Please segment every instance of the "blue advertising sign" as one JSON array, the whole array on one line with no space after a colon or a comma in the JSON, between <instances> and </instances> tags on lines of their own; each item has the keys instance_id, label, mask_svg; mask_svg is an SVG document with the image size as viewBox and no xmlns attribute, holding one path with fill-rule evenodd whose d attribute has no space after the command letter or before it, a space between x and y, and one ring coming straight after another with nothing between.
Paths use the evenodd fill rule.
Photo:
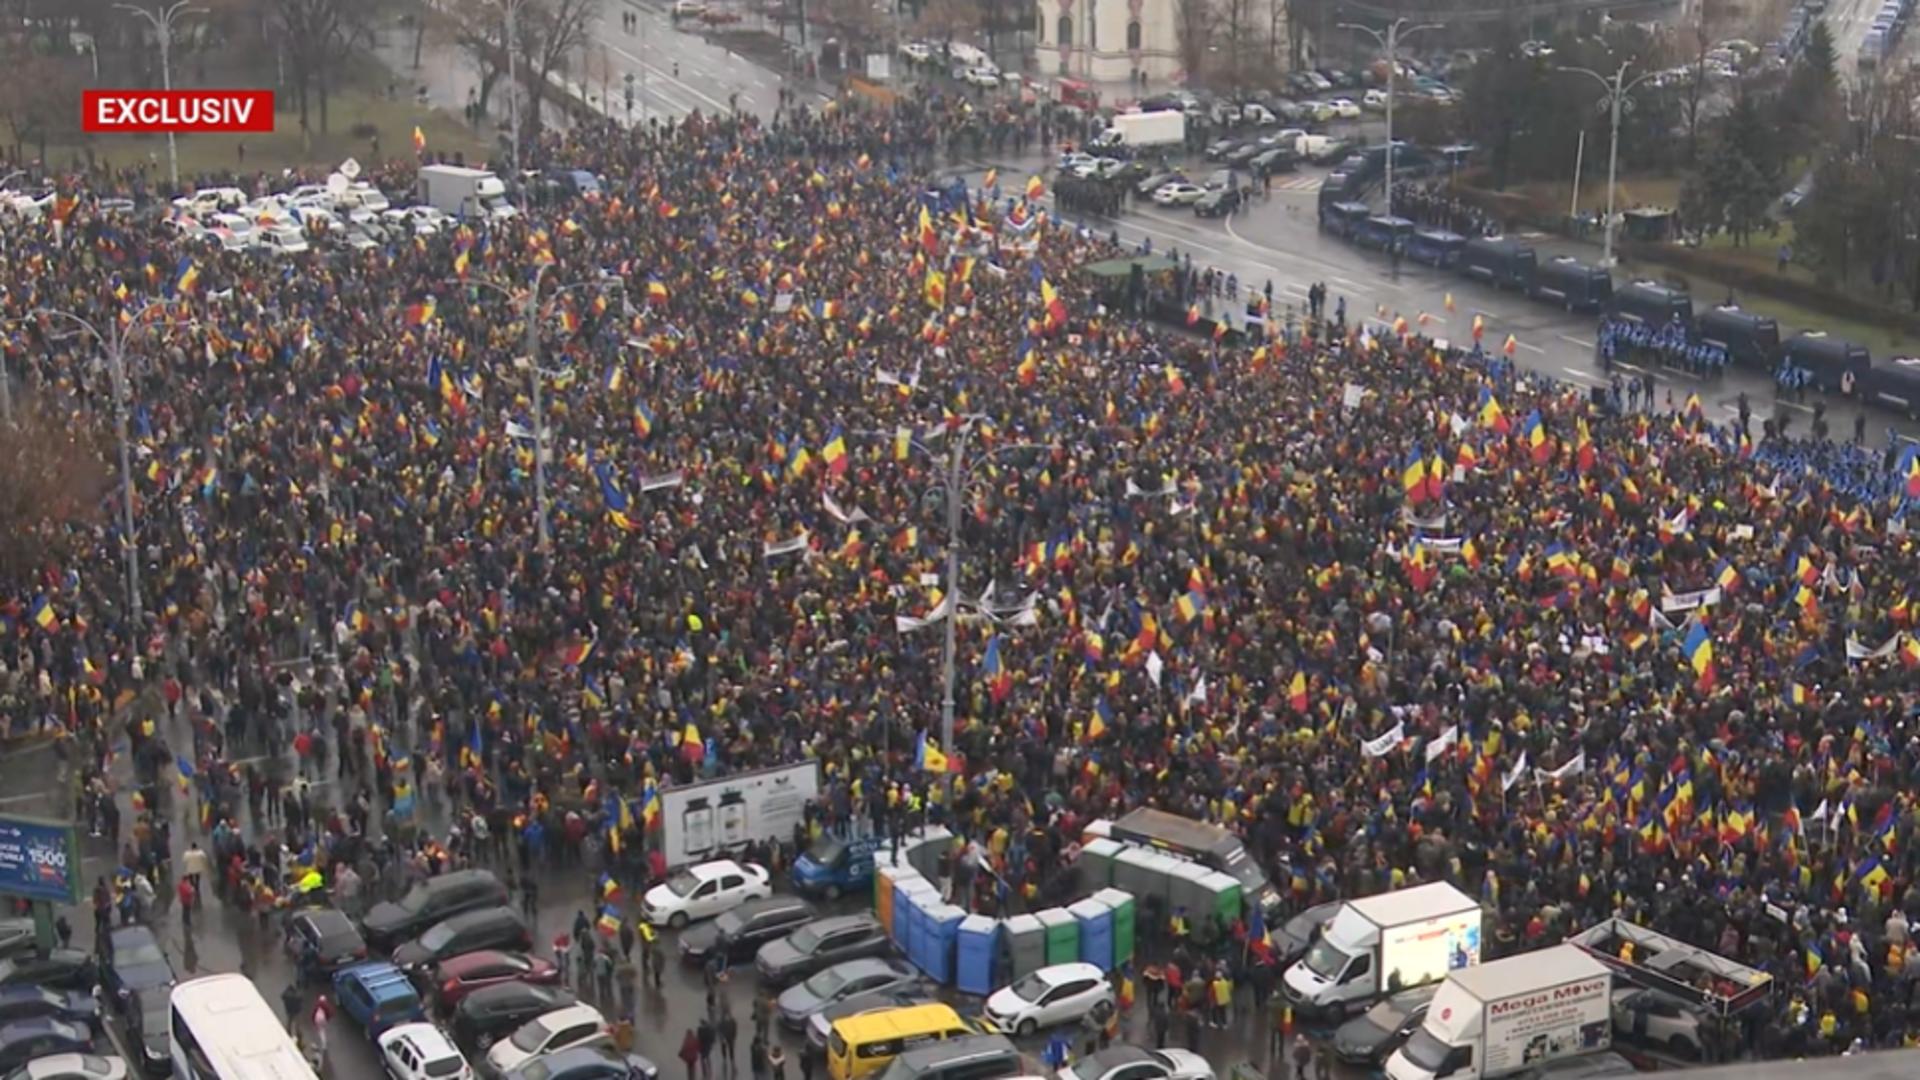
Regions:
<instances>
[{"instance_id":1,"label":"blue advertising sign","mask_svg":"<svg viewBox=\"0 0 1920 1080\"><path fill-rule=\"evenodd\" d=\"M77 903L80 895L78 850L74 830L70 824L12 816L0 816L0 894L55 903Z\"/></svg>"}]
</instances>

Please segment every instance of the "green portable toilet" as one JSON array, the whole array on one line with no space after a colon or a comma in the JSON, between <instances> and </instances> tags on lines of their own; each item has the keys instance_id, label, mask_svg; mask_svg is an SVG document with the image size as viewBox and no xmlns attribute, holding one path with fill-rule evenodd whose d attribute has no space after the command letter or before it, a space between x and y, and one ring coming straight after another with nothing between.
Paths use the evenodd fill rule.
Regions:
<instances>
[{"instance_id":1,"label":"green portable toilet","mask_svg":"<svg viewBox=\"0 0 1920 1080\"><path fill-rule=\"evenodd\" d=\"M1095 894L1093 898L1105 904L1112 911L1113 963L1116 969L1134 958L1137 914L1134 897L1126 891L1116 888L1106 888Z\"/></svg>"},{"instance_id":2,"label":"green portable toilet","mask_svg":"<svg viewBox=\"0 0 1920 1080\"><path fill-rule=\"evenodd\" d=\"M1222 872L1209 870L1197 883L1205 898L1202 906L1209 915L1218 914L1224 925L1229 926L1242 915L1242 886L1238 880Z\"/></svg>"},{"instance_id":3,"label":"green portable toilet","mask_svg":"<svg viewBox=\"0 0 1920 1080\"><path fill-rule=\"evenodd\" d=\"M1080 960L1079 923L1069 911L1059 908L1051 908L1036 913L1045 935L1045 960L1048 965L1076 962Z\"/></svg>"},{"instance_id":4,"label":"green portable toilet","mask_svg":"<svg viewBox=\"0 0 1920 1080\"><path fill-rule=\"evenodd\" d=\"M1105 838L1097 838L1087 843L1082 851L1078 864L1082 891L1090 894L1114 885L1114 862L1125 849L1118 842Z\"/></svg>"}]
</instances>

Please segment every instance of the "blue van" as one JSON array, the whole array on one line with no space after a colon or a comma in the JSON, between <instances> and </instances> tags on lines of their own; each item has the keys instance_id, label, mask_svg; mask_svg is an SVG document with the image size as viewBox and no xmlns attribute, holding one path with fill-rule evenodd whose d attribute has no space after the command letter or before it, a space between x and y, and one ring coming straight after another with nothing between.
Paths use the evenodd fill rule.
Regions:
<instances>
[{"instance_id":1,"label":"blue van","mask_svg":"<svg viewBox=\"0 0 1920 1080\"><path fill-rule=\"evenodd\" d=\"M1320 224L1322 229L1337 236L1350 239L1355 236L1361 224L1373 215L1368 204L1357 202L1341 202L1322 207L1320 211Z\"/></svg>"},{"instance_id":2,"label":"blue van","mask_svg":"<svg viewBox=\"0 0 1920 1080\"><path fill-rule=\"evenodd\" d=\"M1422 229L1414 231L1406 240L1405 254L1410 260L1442 269L1452 269L1458 262L1467 242L1464 236L1443 229Z\"/></svg>"},{"instance_id":3,"label":"blue van","mask_svg":"<svg viewBox=\"0 0 1920 1080\"><path fill-rule=\"evenodd\" d=\"M333 980L336 997L343 1012L361 1024L370 1037L376 1039L387 1030L404 1023L425 1021L427 1017L418 989L399 968L387 961L368 961L343 968L335 973Z\"/></svg>"},{"instance_id":4,"label":"blue van","mask_svg":"<svg viewBox=\"0 0 1920 1080\"><path fill-rule=\"evenodd\" d=\"M1359 246L1389 252L1404 249L1405 243L1415 230L1415 223L1405 218L1383 215L1371 215L1356 224L1355 239Z\"/></svg>"},{"instance_id":5,"label":"blue van","mask_svg":"<svg viewBox=\"0 0 1920 1080\"><path fill-rule=\"evenodd\" d=\"M835 899L848 892L868 887L874 875L874 855L887 840L882 835L870 834L851 838L823 836L795 861L790 874L793 887L798 893Z\"/></svg>"}]
</instances>

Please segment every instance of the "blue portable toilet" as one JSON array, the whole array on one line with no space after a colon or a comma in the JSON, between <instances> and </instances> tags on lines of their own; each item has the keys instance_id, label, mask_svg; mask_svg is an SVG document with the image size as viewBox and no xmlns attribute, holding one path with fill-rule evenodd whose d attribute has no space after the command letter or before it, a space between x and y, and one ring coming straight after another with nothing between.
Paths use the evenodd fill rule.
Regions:
<instances>
[{"instance_id":1,"label":"blue portable toilet","mask_svg":"<svg viewBox=\"0 0 1920 1080\"><path fill-rule=\"evenodd\" d=\"M895 913L896 925L899 925L904 914L905 925L904 934L895 942L910 962L920 966L920 952L924 947L922 943L928 932L926 911L940 903L938 892L932 884L921 879L915 881L904 895L904 908L897 906Z\"/></svg>"},{"instance_id":2,"label":"blue portable toilet","mask_svg":"<svg viewBox=\"0 0 1920 1080\"><path fill-rule=\"evenodd\" d=\"M959 927L966 920L966 911L949 903L930 909L926 914L927 934L923 943L924 959L920 967L934 980L944 985L954 982L954 966Z\"/></svg>"},{"instance_id":3,"label":"blue portable toilet","mask_svg":"<svg viewBox=\"0 0 1920 1080\"><path fill-rule=\"evenodd\" d=\"M967 915L958 926L956 935L954 981L956 988L965 993L983 996L988 995L994 987L994 966L1000 928L999 921L983 915Z\"/></svg>"},{"instance_id":4,"label":"blue portable toilet","mask_svg":"<svg viewBox=\"0 0 1920 1080\"><path fill-rule=\"evenodd\" d=\"M1103 971L1110 971L1113 966L1112 912L1105 903L1095 897L1088 897L1069 905L1067 910L1079 924L1079 960L1096 966Z\"/></svg>"},{"instance_id":5,"label":"blue portable toilet","mask_svg":"<svg viewBox=\"0 0 1920 1080\"><path fill-rule=\"evenodd\" d=\"M900 867L892 870L893 894L890 908L883 919L891 938L904 954L907 949L910 934L912 902L909 893L919 886L932 887L917 872L908 867Z\"/></svg>"}]
</instances>

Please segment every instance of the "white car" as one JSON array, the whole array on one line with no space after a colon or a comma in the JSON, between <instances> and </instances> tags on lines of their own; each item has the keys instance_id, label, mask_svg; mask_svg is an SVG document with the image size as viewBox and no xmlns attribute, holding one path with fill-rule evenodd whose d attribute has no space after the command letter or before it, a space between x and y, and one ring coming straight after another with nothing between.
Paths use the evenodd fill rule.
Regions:
<instances>
[{"instance_id":1,"label":"white car","mask_svg":"<svg viewBox=\"0 0 1920 1080\"><path fill-rule=\"evenodd\" d=\"M1365 91L1361 104L1366 111L1384 111L1388 101L1388 95L1383 89L1372 88Z\"/></svg>"},{"instance_id":2,"label":"white car","mask_svg":"<svg viewBox=\"0 0 1920 1080\"><path fill-rule=\"evenodd\" d=\"M399 1025L382 1034L378 1040L384 1068L392 1080L473 1080L473 1071L461 1053L439 1028L430 1023L417 1022Z\"/></svg>"},{"instance_id":3,"label":"white car","mask_svg":"<svg viewBox=\"0 0 1920 1080\"><path fill-rule=\"evenodd\" d=\"M1026 1036L1040 1028L1075 1023L1102 1003L1113 1005L1113 990L1105 974L1095 965L1083 961L1041 967L1011 985L994 992L987 1000L984 1010L986 1017L1003 1030Z\"/></svg>"},{"instance_id":4,"label":"white car","mask_svg":"<svg viewBox=\"0 0 1920 1080\"><path fill-rule=\"evenodd\" d=\"M365 181L355 181L336 201L346 208L358 207L377 213L383 212L391 208L391 203L384 193Z\"/></svg>"},{"instance_id":5,"label":"white car","mask_svg":"<svg viewBox=\"0 0 1920 1080\"><path fill-rule=\"evenodd\" d=\"M217 226L205 229L200 234L201 240L208 245L230 252L244 252L248 247L251 239L250 235L243 235L226 228Z\"/></svg>"},{"instance_id":6,"label":"white car","mask_svg":"<svg viewBox=\"0 0 1920 1080\"><path fill-rule=\"evenodd\" d=\"M924 42L910 42L902 45L901 50L908 60L917 63L927 63L932 58L932 48Z\"/></svg>"},{"instance_id":7,"label":"white car","mask_svg":"<svg viewBox=\"0 0 1920 1080\"><path fill-rule=\"evenodd\" d=\"M1307 118L1315 122L1325 122L1335 118L1336 112L1332 105L1323 101L1308 101L1302 103L1302 108Z\"/></svg>"},{"instance_id":8,"label":"white car","mask_svg":"<svg viewBox=\"0 0 1920 1080\"><path fill-rule=\"evenodd\" d=\"M1245 123L1261 126L1270 126L1278 122L1278 117L1262 104L1250 102L1242 106L1242 118Z\"/></svg>"},{"instance_id":9,"label":"white car","mask_svg":"<svg viewBox=\"0 0 1920 1080\"><path fill-rule=\"evenodd\" d=\"M297 255L308 251L311 247L299 226L278 225L261 229L253 239L253 247L257 250L276 256Z\"/></svg>"},{"instance_id":10,"label":"white car","mask_svg":"<svg viewBox=\"0 0 1920 1080\"><path fill-rule=\"evenodd\" d=\"M1612 1020L1617 1034L1642 1044L1664 1049L1681 1058L1696 1060L1701 1058L1704 1044L1702 1015L1684 1006L1677 998L1648 989L1628 987L1614 990L1611 1001Z\"/></svg>"},{"instance_id":11,"label":"white car","mask_svg":"<svg viewBox=\"0 0 1920 1080\"><path fill-rule=\"evenodd\" d=\"M753 864L741 864L729 859L720 859L684 868L647 891L643 899L643 915L652 925L682 928L692 921L717 916L749 900L769 898L772 892L767 869Z\"/></svg>"},{"instance_id":12,"label":"white car","mask_svg":"<svg viewBox=\"0 0 1920 1080\"><path fill-rule=\"evenodd\" d=\"M998 88L1001 84L1001 77L998 69L982 66L967 69L963 75L963 80L971 85L989 88Z\"/></svg>"},{"instance_id":13,"label":"white car","mask_svg":"<svg viewBox=\"0 0 1920 1080\"><path fill-rule=\"evenodd\" d=\"M1057 162L1057 167L1064 172L1071 172L1085 165L1090 165L1099 160L1095 155L1080 150L1061 154Z\"/></svg>"},{"instance_id":14,"label":"white car","mask_svg":"<svg viewBox=\"0 0 1920 1080\"><path fill-rule=\"evenodd\" d=\"M172 202L175 207L198 213L206 213L218 210L234 210L244 205L248 200L244 191L234 187L217 187L197 190L192 196L177 198Z\"/></svg>"},{"instance_id":15,"label":"white car","mask_svg":"<svg viewBox=\"0 0 1920 1080\"><path fill-rule=\"evenodd\" d=\"M1215 1069L1203 1056L1184 1049L1172 1048L1152 1050L1125 1044L1115 1044L1077 1061L1070 1067L1059 1071L1057 1080L1215 1080Z\"/></svg>"},{"instance_id":16,"label":"white car","mask_svg":"<svg viewBox=\"0 0 1920 1080\"><path fill-rule=\"evenodd\" d=\"M128 1080L129 1073L126 1063L118 1057L110 1057L87 1053L58 1053L33 1059L7 1075L8 1080Z\"/></svg>"},{"instance_id":17,"label":"white car","mask_svg":"<svg viewBox=\"0 0 1920 1080\"><path fill-rule=\"evenodd\" d=\"M1332 111L1334 116L1339 119L1360 119L1362 111L1359 105L1350 99L1346 98L1333 98L1326 103Z\"/></svg>"},{"instance_id":18,"label":"white car","mask_svg":"<svg viewBox=\"0 0 1920 1080\"><path fill-rule=\"evenodd\" d=\"M1095 157L1090 160L1082 163L1073 170L1074 175L1083 179L1110 176L1126 166L1124 162L1113 158Z\"/></svg>"},{"instance_id":19,"label":"white car","mask_svg":"<svg viewBox=\"0 0 1920 1080\"><path fill-rule=\"evenodd\" d=\"M524 1023L509 1038L494 1044L488 1052L487 1067L494 1076L501 1076L532 1058L573 1047L593 1044L611 1046L612 1040L606 1020L596 1008L582 1004L576 1004L551 1011Z\"/></svg>"},{"instance_id":20,"label":"white car","mask_svg":"<svg viewBox=\"0 0 1920 1080\"><path fill-rule=\"evenodd\" d=\"M1206 194L1206 188L1187 182L1175 182L1163 186L1155 191L1152 196L1154 204L1162 206L1186 205L1197 201Z\"/></svg>"},{"instance_id":21,"label":"white car","mask_svg":"<svg viewBox=\"0 0 1920 1080\"><path fill-rule=\"evenodd\" d=\"M671 11L674 18L696 17L705 13L708 9L708 5L702 0L676 0Z\"/></svg>"}]
</instances>

